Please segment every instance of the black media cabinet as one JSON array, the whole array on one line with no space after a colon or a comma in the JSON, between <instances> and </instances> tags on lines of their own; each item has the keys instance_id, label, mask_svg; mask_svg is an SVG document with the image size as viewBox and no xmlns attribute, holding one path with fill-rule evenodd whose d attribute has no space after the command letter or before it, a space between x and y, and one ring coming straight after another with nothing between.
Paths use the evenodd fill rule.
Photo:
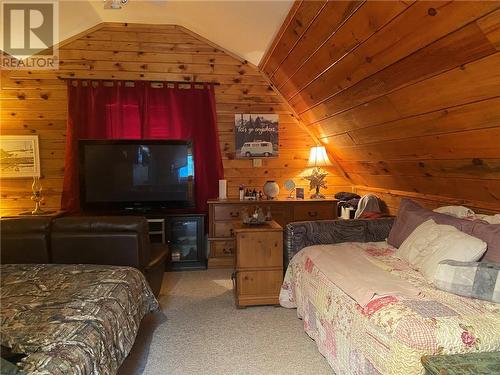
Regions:
<instances>
[{"instance_id":1,"label":"black media cabinet","mask_svg":"<svg viewBox=\"0 0 500 375\"><path fill-rule=\"evenodd\" d=\"M149 223L150 237L152 242L162 242L168 244L171 258L167 263L167 270L171 271L184 270L198 270L207 268L207 258L205 242L205 232L204 225L205 215L201 214L157 214L149 213L145 215Z\"/></svg>"}]
</instances>

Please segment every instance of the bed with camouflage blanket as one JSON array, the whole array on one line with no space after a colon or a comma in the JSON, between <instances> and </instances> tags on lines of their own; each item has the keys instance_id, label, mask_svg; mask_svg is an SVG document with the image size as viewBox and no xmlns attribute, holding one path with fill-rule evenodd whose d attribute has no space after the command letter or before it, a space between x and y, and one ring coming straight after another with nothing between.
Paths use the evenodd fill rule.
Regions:
<instances>
[{"instance_id":1,"label":"bed with camouflage blanket","mask_svg":"<svg viewBox=\"0 0 500 375\"><path fill-rule=\"evenodd\" d=\"M15 265L1 265L1 308L1 344L13 352L26 354L17 365L27 374L49 374L53 375L86 374L114 374L127 356L132 347L142 319L147 313L157 310L159 306L144 277L139 271L133 268L125 267L90 265L65 265L45 264Z\"/></svg>"}]
</instances>

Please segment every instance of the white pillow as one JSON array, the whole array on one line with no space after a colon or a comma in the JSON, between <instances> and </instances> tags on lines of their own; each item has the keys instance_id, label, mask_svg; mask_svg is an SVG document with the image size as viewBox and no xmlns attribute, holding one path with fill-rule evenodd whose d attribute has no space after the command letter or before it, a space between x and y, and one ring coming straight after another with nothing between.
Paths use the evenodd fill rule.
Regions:
<instances>
[{"instance_id":1,"label":"white pillow","mask_svg":"<svg viewBox=\"0 0 500 375\"><path fill-rule=\"evenodd\" d=\"M476 213L470 209L466 207L462 206L444 206L435 209L432 211L436 212L453 216L459 218L465 218L473 216Z\"/></svg>"},{"instance_id":2,"label":"white pillow","mask_svg":"<svg viewBox=\"0 0 500 375\"><path fill-rule=\"evenodd\" d=\"M418 226L401 245L397 251L396 256L408 262L414 268L420 271L428 282L432 282L438 266L439 262L448 259L458 261L475 261L481 258L487 248L487 244L483 241L460 231L453 226L436 224L434 220L430 219Z\"/></svg>"},{"instance_id":3,"label":"white pillow","mask_svg":"<svg viewBox=\"0 0 500 375\"><path fill-rule=\"evenodd\" d=\"M490 215L476 214L475 217L477 219L485 221L490 224L500 224L500 214Z\"/></svg>"}]
</instances>

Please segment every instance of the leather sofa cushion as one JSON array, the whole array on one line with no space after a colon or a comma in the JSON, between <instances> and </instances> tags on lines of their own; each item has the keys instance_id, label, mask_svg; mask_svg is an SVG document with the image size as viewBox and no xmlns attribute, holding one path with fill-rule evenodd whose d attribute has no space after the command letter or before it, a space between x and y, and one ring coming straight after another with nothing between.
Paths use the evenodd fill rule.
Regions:
<instances>
[{"instance_id":1,"label":"leather sofa cushion","mask_svg":"<svg viewBox=\"0 0 500 375\"><path fill-rule=\"evenodd\" d=\"M32 263L39 264L50 263L49 245L48 241L50 225L50 218L42 217L22 217L16 218L5 219L1 221L1 264L25 264Z\"/></svg>"},{"instance_id":2,"label":"leather sofa cushion","mask_svg":"<svg viewBox=\"0 0 500 375\"><path fill-rule=\"evenodd\" d=\"M38 233L48 233L50 225L50 218L46 217L21 217L5 219L1 220L1 230L2 234L21 233L35 232Z\"/></svg>"},{"instance_id":3,"label":"leather sofa cushion","mask_svg":"<svg viewBox=\"0 0 500 375\"><path fill-rule=\"evenodd\" d=\"M52 262L58 264L94 264L124 266L130 266L143 270L147 263L148 258L144 258L139 247L136 233L114 233L110 232L96 233L57 232L53 231L51 235Z\"/></svg>"},{"instance_id":4,"label":"leather sofa cushion","mask_svg":"<svg viewBox=\"0 0 500 375\"><path fill-rule=\"evenodd\" d=\"M149 262L150 256L150 245L148 224L146 218L138 216L76 216L72 217L64 217L53 220L51 235L52 254L54 263L84 263L118 265L129 265L143 270Z\"/></svg>"},{"instance_id":5,"label":"leather sofa cushion","mask_svg":"<svg viewBox=\"0 0 500 375\"><path fill-rule=\"evenodd\" d=\"M136 216L73 216L69 217L64 217L53 220L53 230L60 232L135 232L148 233L148 225L147 221L144 217Z\"/></svg>"}]
</instances>

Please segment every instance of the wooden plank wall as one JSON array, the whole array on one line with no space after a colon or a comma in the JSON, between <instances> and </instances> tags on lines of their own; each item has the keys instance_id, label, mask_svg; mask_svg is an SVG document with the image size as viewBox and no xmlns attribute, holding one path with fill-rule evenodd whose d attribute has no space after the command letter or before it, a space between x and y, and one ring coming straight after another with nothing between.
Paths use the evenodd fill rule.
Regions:
<instances>
[{"instance_id":1,"label":"wooden plank wall","mask_svg":"<svg viewBox=\"0 0 500 375\"><path fill-rule=\"evenodd\" d=\"M500 2L496 1L297 1L272 46L259 66L293 108L306 126L321 139L356 185L389 191L408 192L413 195L441 197L488 210L500 209Z\"/></svg>"},{"instance_id":2,"label":"wooden plank wall","mask_svg":"<svg viewBox=\"0 0 500 375\"><path fill-rule=\"evenodd\" d=\"M498 213L499 209L492 209L484 208L484 205L475 206L473 202L464 203L463 199L458 199L434 195L387 189L362 186L355 186L353 190L361 196L367 194L374 194L381 199L383 211L391 215L397 215L400 203L403 198L406 198L414 200L422 206L432 209L447 205L466 205L477 213L490 214Z\"/></svg>"},{"instance_id":3,"label":"wooden plank wall","mask_svg":"<svg viewBox=\"0 0 500 375\"><path fill-rule=\"evenodd\" d=\"M194 82L216 82L221 85L215 87L220 144L222 150L225 176L228 180L229 196L236 197L239 184L261 189L266 180L275 179L282 187L285 180L293 178L298 185L307 185L300 177L306 167L309 148L315 144L312 137L299 125L290 108L271 87L266 77L254 66L231 55L222 49L181 27L170 25L104 24L64 45L60 51L61 65L59 71L2 71L0 99L1 109L1 134L38 134L40 138L42 181L46 207L54 209L59 208L64 168L65 140L67 109L66 83L61 78L117 79ZM263 168L253 168L250 160L234 160L234 114L241 113L280 113L280 158L263 160ZM4 214L32 208L30 181L26 179L3 179L1 183L1 206ZM337 168L331 168L329 193L349 189L351 185Z\"/></svg>"}]
</instances>

